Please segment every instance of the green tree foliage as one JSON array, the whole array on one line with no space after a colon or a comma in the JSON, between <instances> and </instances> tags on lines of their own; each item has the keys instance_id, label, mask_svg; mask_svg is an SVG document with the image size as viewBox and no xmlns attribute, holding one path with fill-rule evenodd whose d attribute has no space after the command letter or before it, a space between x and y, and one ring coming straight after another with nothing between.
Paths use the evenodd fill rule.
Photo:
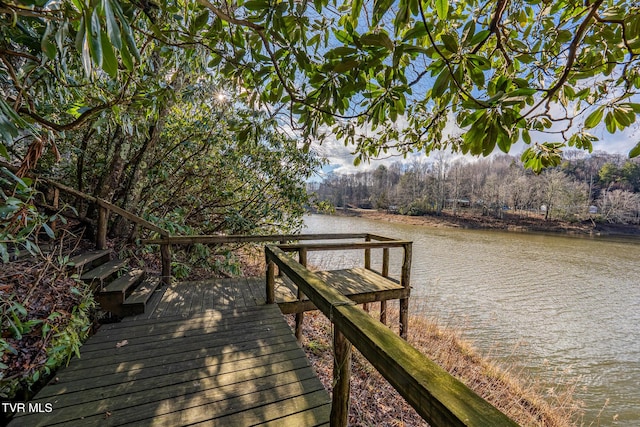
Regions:
<instances>
[{"instance_id":1,"label":"green tree foliage","mask_svg":"<svg viewBox=\"0 0 640 427\"><path fill-rule=\"evenodd\" d=\"M301 225L301 219L308 201L304 179L310 177L321 164L316 156L298 149L296 142L276 130L276 123L262 113L225 103L208 103L202 97L183 103L176 104L169 112L158 146L148 157L156 160L148 164L142 192L146 213L161 218L183 218L185 224L201 233L210 234L223 232L231 234L251 234L257 231L263 233L295 229Z\"/></svg>"},{"instance_id":2,"label":"green tree foliage","mask_svg":"<svg viewBox=\"0 0 640 427\"><path fill-rule=\"evenodd\" d=\"M32 133L35 145L30 160L54 138L49 132L73 129L102 111L130 102L128 87L150 83L131 77L154 62L144 54L152 49L166 60L176 56L176 50L198 57L239 87L251 106L286 107L307 142L329 131L356 147L356 162L392 149L430 151L443 148L484 156L497 149L507 152L519 139L531 145L523 155L524 164L535 170L559 164L561 149L567 145L590 151L596 138L590 131L602 124L610 134L634 126L640 110L636 95L640 87L640 5L632 0L550 1L541 0L455 1L447 0L291 1L248 0L228 3L209 0L129 3L114 0L84 1L15 0L1 3L3 95L0 105L0 128L5 142ZM74 93L77 87L103 78L111 81L108 94L93 93L89 100ZM64 83L65 93L54 96L50 84L55 81ZM444 127L454 120L460 133L447 134ZM68 116L71 100L80 101L73 117ZM640 144L630 151L631 157L640 154ZM63 108L51 101L60 97Z\"/></svg>"},{"instance_id":3,"label":"green tree foliage","mask_svg":"<svg viewBox=\"0 0 640 427\"><path fill-rule=\"evenodd\" d=\"M296 141L285 134L275 114L247 107L242 96L224 92L225 87L234 88L233 82L222 82L207 65L212 59L212 47L202 42L204 29L209 21L209 12L194 3L170 4L145 8L113 0L103 0L96 2L21 2L0 4L0 67L7 73L1 73L3 154L13 161L22 161L21 174L30 168L75 185L78 189L113 202L131 211L154 219L176 232L224 233L251 233L295 228L308 201L303 182L321 165L314 154L299 150ZM93 216L92 207L84 206L80 211L81 216Z\"/></svg>"},{"instance_id":4,"label":"green tree foliage","mask_svg":"<svg viewBox=\"0 0 640 427\"><path fill-rule=\"evenodd\" d=\"M464 211L501 217L505 214L527 217L543 214L546 219L583 220L590 218L612 222L638 223L640 216L640 204L634 202L638 200L638 192L634 192L632 171L637 171L640 164L639 159L625 160L620 156L600 152L585 156L564 160L562 167L548 168L540 174L535 174L525 168L520 160L506 154L476 161L439 154L439 157L407 165L399 163L351 175L330 174L323 182L316 184L314 189L318 197L337 206L348 205L381 209L387 209L391 204L398 213L412 215L439 214L443 209L454 214ZM379 178L394 170L395 180L386 180L383 188ZM386 198L384 207L375 203L382 187ZM596 215L589 212L591 206L599 207L599 211ZM354 196L358 194L369 194L369 200Z\"/></svg>"}]
</instances>

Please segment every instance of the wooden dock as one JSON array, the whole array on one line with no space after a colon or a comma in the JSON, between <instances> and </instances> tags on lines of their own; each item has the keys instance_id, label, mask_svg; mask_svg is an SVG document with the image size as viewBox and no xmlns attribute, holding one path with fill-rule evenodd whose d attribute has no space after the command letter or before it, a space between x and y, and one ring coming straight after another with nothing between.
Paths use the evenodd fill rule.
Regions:
<instances>
[{"instance_id":1,"label":"wooden dock","mask_svg":"<svg viewBox=\"0 0 640 427\"><path fill-rule=\"evenodd\" d=\"M382 276L370 270L363 268L354 268L350 269L327 271L317 271L316 274L323 280L333 285L334 289L358 303L368 303L402 298L407 296L409 291L396 280ZM275 299L282 312L287 314L310 310L316 307L305 296L300 302L297 297L297 287L286 275L276 279L275 290Z\"/></svg>"},{"instance_id":2,"label":"wooden dock","mask_svg":"<svg viewBox=\"0 0 640 427\"><path fill-rule=\"evenodd\" d=\"M312 370L277 305L265 305L264 279L239 278L182 283L160 290L148 313L127 319L121 323L105 325L81 348L81 359L74 358L30 403L51 404L52 412L21 414L12 421L11 426L80 425L200 426L215 425L246 426L257 425L280 426L306 426L329 425L330 397Z\"/></svg>"}]
</instances>

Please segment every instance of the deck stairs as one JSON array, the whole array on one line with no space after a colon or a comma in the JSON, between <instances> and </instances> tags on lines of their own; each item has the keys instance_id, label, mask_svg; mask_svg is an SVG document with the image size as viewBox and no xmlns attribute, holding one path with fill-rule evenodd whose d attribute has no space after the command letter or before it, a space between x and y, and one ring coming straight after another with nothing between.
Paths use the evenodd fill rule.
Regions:
<instances>
[{"instance_id":1,"label":"deck stairs","mask_svg":"<svg viewBox=\"0 0 640 427\"><path fill-rule=\"evenodd\" d=\"M100 305L101 309L120 317L143 314L147 304L161 282L157 276L147 276L146 271L139 269L133 269L128 266L128 260L112 259L112 250L106 249L88 251L75 256L70 259L70 265L74 272L79 275L80 279L89 285L95 292L96 300Z\"/></svg>"}]
</instances>

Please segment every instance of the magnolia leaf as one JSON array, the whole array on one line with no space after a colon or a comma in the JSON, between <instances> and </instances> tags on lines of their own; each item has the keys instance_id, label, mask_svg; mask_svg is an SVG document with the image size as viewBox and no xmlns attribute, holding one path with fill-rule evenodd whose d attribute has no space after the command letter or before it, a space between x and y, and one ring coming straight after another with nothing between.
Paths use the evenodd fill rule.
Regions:
<instances>
[{"instance_id":1,"label":"magnolia leaf","mask_svg":"<svg viewBox=\"0 0 640 427\"><path fill-rule=\"evenodd\" d=\"M122 46L121 33L117 22L115 18L113 10L111 4L111 0L103 0L102 5L105 17L108 38L111 43L117 50L121 50Z\"/></svg>"},{"instance_id":2,"label":"magnolia leaf","mask_svg":"<svg viewBox=\"0 0 640 427\"><path fill-rule=\"evenodd\" d=\"M584 126L588 129L596 127L601 121L604 113L604 109L603 107L599 107L589 115L585 121Z\"/></svg>"},{"instance_id":3,"label":"magnolia leaf","mask_svg":"<svg viewBox=\"0 0 640 427\"><path fill-rule=\"evenodd\" d=\"M451 79L451 75L446 67L439 75L436 80L433 86L432 91L432 96L435 98L440 97L446 90L448 86Z\"/></svg>"},{"instance_id":4,"label":"magnolia leaf","mask_svg":"<svg viewBox=\"0 0 640 427\"><path fill-rule=\"evenodd\" d=\"M103 59L102 68L110 77L115 78L117 77L118 66L118 62L116 58L111 44L106 33L104 31L101 37L102 45Z\"/></svg>"},{"instance_id":5,"label":"magnolia leaf","mask_svg":"<svg viewBox=\"0 0 640 427\"><path fill-rule=\"evenodd\" d=\"M377 25L380 21L383 15L384 15L394 2L394 0L374 0L373 13L373 20L372 24Z\"/></svg>"},{"instance_id":6,"label":"magnolia leaf","mask_svg":"<svg viewBox=\"0 0 640 427\"><path fill-rule=\"evenodd\" d=\"M482 42L488 38L490 36L491 32L490 30L482 30L474 35L468 42L469 43L465 43L466 46L474 46Z\"/></svg>"},{"instance_id":7,"label":"magnolia leaf","mask_svg":"<svg viewBox=\"0 0 640 427\"><path fill-rule=\"evenodd\" d=\"M337 73L343 73L352 69L357 68L360 63L360 61L354 60L349 60L337 64L334 66L333 71ZM281 85L278 86L281 87Z\"/></svg>"},{"instance_id":8,"label":"magnolia leaf","mask_svg":"<svg viewBox=\"0 0 640 427\"><path fill-rule=\"evenodd\" d=\"M405 42L414 39L418 39L427 36L427 30L424 23L422 21L418 21L414 27L408 30L405 34L403 38L403 42Z\"/></svg>"},{"instance_id":9,"label":"magnolia leaf","mask_svg":"<svg viewBox=\"0 0 640 427\"><path fill-rule=\"evenodd\" d=\"M209 17L209 10L205 9L202 13L197 16L194 22L194 28L197 30L201 29L208 23Z\"/></svg>"},{"instance_id":10,"label":"magnolia leaf","mask_svg":"<svg viewBox=\"0 0 640 427\"><path fill-rule=\"evenodd\" d=\"M353 27L357 27L358 19L360 15L362 8L363 4L363 0L354 0L351 4L351 12L350 16Z\"/></svg>"},{"instance_id":11,"label":"magnolia leaf","mask_svg":"<svg viewBox=\"0 0 640 427\"><path fill-rule=\"evenodd\" d=\"M448 34L442 34L441 37L445 47L449 52L453 53L457 53L458 51L458 44L456 38Z\"/></svg>"},{"instance_id":12,"label":"magnolia leaf","mask_svg":"<svg viewBox=\"0 0 640 427\"><path fill-rule=\"evenodd\" d=\"M91 57L96 65L101 66L103 59L101 36L101 28L100 19L98 13L98 9L95 9L91 15L91 19L84 21L87 25L85 36L89 41L89 48Z\"/></svg>"},{"instance_id":13,"label":"magnolia leaf","mask_svg":"<svg viewBox=\"0 0 640 427\"><path fill-rule=\"evenodd\" d=\"M638 142L634 148L629 152L629 157L632 158L638 157L640 154L640 142Z\"/></svg>"},{"instance_id":14,"label":"magnolia leaf","mask_svg":"<svg viewBox=\"0 0 640 427\"><path fill-rule=\"evenodd\" d=\"M607 131L612 134L615 133L617 127L617 123L615 118L612 112L610 111L606 113L605 119L604 119Z\"/></svg>"},{"instance_id":15,"label":"magnolia leaf","mask_svg":"<svg viewBox=\"0 0 640 427\"><path fill-rule=\"evenodd\" d=\"M372 33L363 35L360 39L361 43L366 46L379 46L387 48L389 50L394 50L394 44L393 42L386 33L381 32L379 33Z\"/></svg>"},{"instance_id":16,"label":"magnolia leaf","mask_svg":"<svg viewBox=\"0 0 640 427\"><path fill-rule=\"evenodd\" d=\"M437 14L439 19L444 20L447 18L448 14L449 4L448 0L435 0L435 6Z\"/></svg>"}]
</instances>

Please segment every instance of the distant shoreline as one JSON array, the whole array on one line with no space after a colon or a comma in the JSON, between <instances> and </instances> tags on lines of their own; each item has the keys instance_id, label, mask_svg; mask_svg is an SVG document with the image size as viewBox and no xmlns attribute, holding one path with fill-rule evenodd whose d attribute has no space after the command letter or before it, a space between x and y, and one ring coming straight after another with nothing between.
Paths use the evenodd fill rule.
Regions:
<instances>
[{"instance_id":1,"label":"distant shoreline","mask_svg":"<svg viewBox=\"0 0 640 427\"><path fill-rule=\"evenodd\" d=\"M553 233L588 236L620 236L636 238L640 239L640 225L594 223L590 221L578 222L574 223L552 219L545 221L541 215L532 214L528 216L505 212L503 218L498 218L488 215L483 215L468 211L461 211L454 215L450 212L443 212L439 215L411 216L391 213L370 209L349 209L345 211L337 208L336 215L345 216L353 216L382 221L404 224L425 226L437 228L456 228L494 230L521 232Z\"/></svg>"}]
</instances>

